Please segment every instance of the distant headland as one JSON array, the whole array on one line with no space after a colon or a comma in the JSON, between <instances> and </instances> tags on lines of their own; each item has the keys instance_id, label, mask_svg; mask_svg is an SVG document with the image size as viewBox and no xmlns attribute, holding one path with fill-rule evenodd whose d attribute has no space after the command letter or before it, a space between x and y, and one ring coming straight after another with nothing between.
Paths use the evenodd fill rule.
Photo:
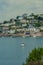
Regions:
<instances>
[{"instance_id":1,"label":"distant headland","mask_svg":"<svg viewBox=\"0 0 43 65\"><path fill-rule=\"evenodd\" d=\"M3 37L8 37L13 36L11 37L20 36L33 36L34 37L39 36L43 36L43 14L36 14L32 13L29 15L25 13L26 14L24 14L21 16L17 16L15 19L13 18L8 21L4 21L3 23L0 23L0 37L5 36Z\"/></svg>"}]
</instances>

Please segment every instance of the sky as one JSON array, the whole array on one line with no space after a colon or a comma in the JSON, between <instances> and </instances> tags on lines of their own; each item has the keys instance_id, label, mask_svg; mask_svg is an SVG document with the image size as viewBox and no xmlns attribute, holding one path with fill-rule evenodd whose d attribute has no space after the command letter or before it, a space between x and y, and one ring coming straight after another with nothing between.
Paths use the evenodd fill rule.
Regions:
<instances>
[{"instance_id":1,"label":"sky","mask_svg":"<svg viewBox=\"0 0 43 65\"><path fill-rule=\"evenodd\" d=\"M12 18L16 18L16 16L21 15L25 13L29 14L34 13L39 14L43 14L43 0L0 0L0 22L2 22L6 20L8 21L9 20Z\"/></svg>"}]
</instances>

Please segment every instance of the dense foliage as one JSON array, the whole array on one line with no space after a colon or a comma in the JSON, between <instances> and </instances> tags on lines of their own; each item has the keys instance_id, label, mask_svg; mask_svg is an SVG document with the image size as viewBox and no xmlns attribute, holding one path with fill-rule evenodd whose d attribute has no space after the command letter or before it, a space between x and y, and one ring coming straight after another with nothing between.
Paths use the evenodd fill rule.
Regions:
<instances>
[{"instance_id":1,"label":"dense foliage","mask_svg":"<svg viewBox=\"0 0 43 65\"><path fill-rule=\"evenodd\" d=\"M35 47L34 51L33 49L31 53L30 51L30 53L27 59L26 58L26 63L22 65L43 65L43 48L40 48L36 49Z\"/></svg>"}]
</instances>

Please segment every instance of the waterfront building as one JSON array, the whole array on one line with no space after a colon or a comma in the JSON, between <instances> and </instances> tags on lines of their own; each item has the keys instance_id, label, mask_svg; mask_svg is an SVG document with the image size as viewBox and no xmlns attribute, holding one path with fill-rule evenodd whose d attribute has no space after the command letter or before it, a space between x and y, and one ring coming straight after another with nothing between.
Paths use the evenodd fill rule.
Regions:
<instances>
[{"instance_id":1,"label":"waterfront building","mask_svg":"<svg viewBox=\"0 0 43 65\"><path fill-rule=\"evenodd\" d=\"M23 27L27 26L26 22L25 24L22 24L22 28Z\"/></svg>"},{"instance_id":2,"label":"waterfront building","mask_svg":"<svg viewBox=\"0 0 43 65\"><path fill-rule=\"evenodd\" d=\"M12 29L7 32L10 34L14 34L15 32L14 28L12 31Z\"/></svg>"},{"instance_id":3,"label":"waterfront building","mask_svg":"<svg viewBox=\"0 0 43 65\"><path fill-rule=\"evenodd\" d=\"M3 26L2 29L2 33L8 33L9 29L9 27L7 26Z\"/></svg>"},{"instance_id":4,"label":"waterfront building","mask_svg":"<svg viewBox=\"0 0 43 65\"><path fill-rule=\"evenodd\" d=\"M39 30L43 30L43 26L38 27L41 29Z\"/></svg>"},{"instance_id":5,"label":"waterfront building","mask_svg":"<svg viewBox=\"0 0 43 65\"><path fill-rule=\"evenodd\" d=\"M17 29L17 32L21 32L19 33L24 32L24 28L22 29Z\"/></svg>"}]
</instances>

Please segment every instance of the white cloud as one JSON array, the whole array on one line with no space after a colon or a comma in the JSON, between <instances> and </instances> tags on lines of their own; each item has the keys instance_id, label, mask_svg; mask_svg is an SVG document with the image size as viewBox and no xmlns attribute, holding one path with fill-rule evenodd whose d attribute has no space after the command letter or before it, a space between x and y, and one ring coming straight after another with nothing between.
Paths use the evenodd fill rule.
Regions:
<instances>
[{"instance_id":1,"label":"white cloud","mask_svg":"<svg viewBox=\"0 0 43 65\"><path fill-rule=\"evenodd\" d=\"M43 13L43 0L0 0L0 21L9 20L9 19L18 15L21 15L26 12L29 13L33 12L34 13Z\"/></svg>"}]
</instances>

